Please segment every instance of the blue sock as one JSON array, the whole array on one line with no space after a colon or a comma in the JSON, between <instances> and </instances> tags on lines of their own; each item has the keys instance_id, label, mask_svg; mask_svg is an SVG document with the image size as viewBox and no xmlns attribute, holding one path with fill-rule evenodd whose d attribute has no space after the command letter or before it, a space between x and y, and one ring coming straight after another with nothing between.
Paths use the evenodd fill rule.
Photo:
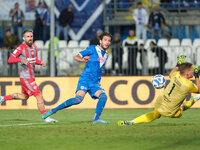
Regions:
<instances>
[{"instance_id":1,"label":"blue sock","mask_svg":"<svg viewBox=\"0 0 200 150\"><path fill-rule=\"evenodd\" d=\"M82 102L83 98L82 96L76 96L75 98L71 98L67 100L55 108L52 109L52 112L55 113L58 111L71 106L74 105L76 105Z\"/></svg>"},{"instance_id":2,"label":"blue sock","mask_svg":"<svg viewBox=\"0 0 200 150\"><path fill-rule=\"evenodd\" d=\"M94 120L98 120L105 106L107 99L107 95L105 93L101 93L99 96L99 100L96 107L96 112L95 113Z\"/></svg>"}]
</instances>

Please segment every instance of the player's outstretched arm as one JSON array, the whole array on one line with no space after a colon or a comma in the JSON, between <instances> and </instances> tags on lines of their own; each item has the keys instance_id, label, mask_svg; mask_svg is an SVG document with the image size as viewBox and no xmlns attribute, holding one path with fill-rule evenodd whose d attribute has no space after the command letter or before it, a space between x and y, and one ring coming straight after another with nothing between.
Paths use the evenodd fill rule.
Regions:
<instances>
[{"instance_id":1,"label":"player's outstretched arm","mask_svg":"<svg viewBox=\"0 0 200 150\"><path fill-rule=\"evenodd\" d=\"M194 70L195 84L197 85L198 89L198 93L200 93L200 83L199 78L200 70L200 66L198 67L195 65L193 65Z\"/></svg>"},{"instance_id":2,"label":"player's outstretched arm","mask_svg":"<svg viewBox=\"0 0 200 150\"><path fill-rule=\"evenodd\" d=\"M89 56L85 56L83 57L79 54L78 54L75 56L75 60L78 62L86 62L90 61L90 60Z\"/></svg>"},{"instance_id":3,"label":"player's outstretched arm","mask_svg":"<svg viewBox=\"0 0 200 150\"><path fill-rule=\"evenodd\" d=\"M185 62L186 56L184 55L180 55L182 56L178 56L177 59L177 63L176 67L173 68L169 75L170 79L172 75L172 74L177 71L178 71L178 67L183 63Z\"/></svg>"}]
</instances>

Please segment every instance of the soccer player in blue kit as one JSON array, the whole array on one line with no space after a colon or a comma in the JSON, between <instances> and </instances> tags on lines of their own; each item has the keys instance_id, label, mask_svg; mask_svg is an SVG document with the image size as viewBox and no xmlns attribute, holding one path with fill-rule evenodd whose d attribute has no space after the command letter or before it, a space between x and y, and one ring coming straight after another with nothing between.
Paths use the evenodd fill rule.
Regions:
<instances>
[{"instance_id":1,"label":"soccer player in blue kit","mask_svg":"<svg viewBox=\"0 0 200 150\"><path fill-rule=\"evenodd\" d=\"M86 62L86 65L79 79L78 84L76 91L76 96L67 100L55 108L52 109L42 115L43 120L44 119L50 116L58 111L69 107L73 105L76 105L82 102L87 92L88 92L93 99L99 99L98 104L97 102L96 110L93 121L94 124L107 124L108 122L102 119L100 119L100 116L103 110L107 100L107 96L104 90L101 86L100 84L101 76L102 71L108 57L108 55L106 51L109 47L111 43L112 38L111 34L107 32L103 32L100 37L100 45L92 45L88 47L77 55L75 56L75 60L79 62Z\"/></svg>"}]
</instances>

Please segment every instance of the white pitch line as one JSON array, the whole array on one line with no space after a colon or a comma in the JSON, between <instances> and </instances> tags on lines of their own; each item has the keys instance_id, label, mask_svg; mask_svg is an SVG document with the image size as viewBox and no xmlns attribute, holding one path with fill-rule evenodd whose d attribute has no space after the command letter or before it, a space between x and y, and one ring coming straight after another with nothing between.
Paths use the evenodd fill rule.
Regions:
<instances>
[{"instance_id":1,"label":"white pitch line","mask_svg":"<svg viewBox=\"0 0 200 150\"><path fill-rule=\"evenodd\" d=\"M0 127L4 127L15 126L23 126L30 125L43 124L48 124L46 123L42 122L44 123L32 123L18 124L10 124L4 125L0 125Z\"/></svg>"}]
</instances>

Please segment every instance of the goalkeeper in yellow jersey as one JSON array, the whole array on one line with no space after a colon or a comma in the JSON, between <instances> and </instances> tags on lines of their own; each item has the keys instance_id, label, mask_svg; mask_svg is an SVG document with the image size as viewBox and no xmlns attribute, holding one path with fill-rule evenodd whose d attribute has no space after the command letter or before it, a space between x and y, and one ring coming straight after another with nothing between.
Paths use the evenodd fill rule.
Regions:
<instances>
[{"instance_id":1,"label":"goalkeeper in yellow jersey","mask_svg":"<svg viewBox=\"0 0 200 150\"><path fill-rule=\"evenodd\" d=\"M155 102L155 108L153 112L150 112L140 116L132 120L128 121L120 121L119 120L118 125L122 126L125 125L132 125L140 123L147 123L151 122L156 119L160 118L162 116L168 118L178 118L182 116L182 111L186 110L192 106L196 101L200 99L200 95L197 95L193 97L191 97L189 101L184 101L188 94L191 93L200 93L200 89L199 74L200 72L198 67L188 62L184 62L186 57L186 56L181 55L183 56L178 57L177 65L171 72L169 76L170 77L170 81L168 85L164 91L157 98ZM195 84L191 81L189 80L195 76Z\"/></svg>"}]
</instances>

